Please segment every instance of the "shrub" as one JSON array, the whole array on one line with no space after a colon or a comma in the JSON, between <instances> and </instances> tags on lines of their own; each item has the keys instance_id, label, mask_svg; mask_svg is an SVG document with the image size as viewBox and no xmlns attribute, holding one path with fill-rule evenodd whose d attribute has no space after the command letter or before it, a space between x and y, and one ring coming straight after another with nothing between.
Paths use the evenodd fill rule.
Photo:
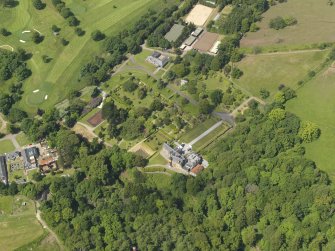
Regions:
<instances>
[{"instance_id":1,"label":"shrub","mask_svg":"<svg viewBox=\"0 0 335 251\"><path fill-rule=\"evenodd\" d=\"M71 16L67 18L67 19L69 26L77 26L81 23L80 22L75 16Z\"/></svg>"},{"instance_id":2,"label":"shrub","mask_svg":"<svg viewBox=\"0 0 335 251\"><path fill-rule=\"evenodd\" d=\"M35 44L39 44L40 43L44 40L44 36L43 36L38 32L34 31L32 34L32 40Z\"/></svg>"},{"instance_id":3,"label":"shrub","mask_svg":"<svg viewBox=\"0 0 335 251\"><path fill-rule=\"evenodd\" d=\"M8 36L11 35L11 32L9 31L5 28L1 28L0 30L0 34L4 36Z\"/></svg>"},{"instance_id":4,"label":"shrub","mask_svg":"<svg viewBox=\"0 0 335 251\"><path fill-rule=\"evenodd\" d=\"M128 92L132 92L136 90L138 87L138 85L131 80L126 81L123 85L123 89Z\"/></svg>"},{"instance_id":5,"label":"shrub","mask_svg":"<svg viewBox=\"0 0 335 251\"><path fill-rule=\"evenodd\" d=\"M58 26L54 25L53 24L51 28L52 30L52 31L57 33L61 30Z\"/></svg>"},{"instance_id":6,"label":"shrub","mask_svg":"<svg viewBox=\"0 0 335 251\"><path fill-rule=\"evenodd\" d=\"M47 5L40 0L33 0L33 5L37 10L41 10L45 8L46 6Z\"/></svg>"},{"instance_id":7,"label":"shrub","mask_svg":"<svg viewBox=\"0 0 335 251\"><path fill-rule=\"evenodd\" d=\"M315 123L309 122L302 122L299 131L299 137L305 142L309 143L319 138L321 131Z\"/></svg>"},{"instance_id":8,"label":"shrub","mask_svg":"<svg viewBox=\"0 0 335 251\"><path fill-rule=\"evenodd\" d=\"M270 96L270 92L264 88L261 88L260 92L260 96L264 99L268 98Z\"/></svg>"},{"instance_id":9,"label":"shrub","mask_svg":"<svg viewBox=\"0 0 335 251\"><path fill-rule=\"evenodd\" d=\"M85 31L81 28L80 27L76 27L75 29L75 33L79 36L81 36L85 35Z\"/></svg>"},{"instance_id":10,"label":"shrub","mask_svg":"<svg viewBox=\"0 0 335 251\"><path fill-rule=\"evenodd\" d=\"M61 38L61 42L63 46L67 46L69 43L69 41L63 38Z\"/></svg>"},{"instance_id":11,"label":"shrub","mask_svg":"<svg viewBox=\"0 0 335 251\"><path fill-rule=\"evenodd\" d=\"M100 41L104 39L105 38L105 34L103 34L100 30L96 30L91 33L91 38L95 41Z\"/></svg>"},{"instance_id":12,"label":"shrub","mask_svg":"<svg viewBox=\"0 0 335 251\"><path fill-rule=\"evenodd\" d=\"M275 29L277 30L282 29L288 26L291 26L297 24L297 19L293 17L289 17L285 18L278 16L278 17L271 19L269 25L270 28Z\"/></svg>"},{"instance_id":13,"label":"shrub","mask_svg":"<svg viewBox=\"0 0 335 251\"><path fill-rule=\"evenodd\" d=\"M283 17L278 17L271 19L269 25L270 28L278 30L281 29L285 28L287 26L285 21Z\"/></svg>"},{"instance_id":14,"label":"shrub","mask_svg":"<svg viewBox=\"0 0 335 251\"><path fill-rule=\"evenodd\" d=\"M237 79L239 79L243 74L243 72L239 69L235 67L234 69L233 67L231 74L232 78Z\"/></svg>"}]
</instances>

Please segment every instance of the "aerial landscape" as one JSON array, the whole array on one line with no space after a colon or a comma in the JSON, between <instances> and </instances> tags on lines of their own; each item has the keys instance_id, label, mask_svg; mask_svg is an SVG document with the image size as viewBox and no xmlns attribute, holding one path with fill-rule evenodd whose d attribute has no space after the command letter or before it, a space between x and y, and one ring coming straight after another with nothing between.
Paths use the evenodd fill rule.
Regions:
<instances>
[{"instance_id":1,"label":"aerial landscape","mask_svg":"<svg viewBox=\"0 0 335 251\"><path fill-rule=\"evenodd\" d=\"M129 250L133 251L150 250L196 250L335 250L335 115L335 0L31 0L0 0L0 251Z\"/></svg>"}]
</instances>

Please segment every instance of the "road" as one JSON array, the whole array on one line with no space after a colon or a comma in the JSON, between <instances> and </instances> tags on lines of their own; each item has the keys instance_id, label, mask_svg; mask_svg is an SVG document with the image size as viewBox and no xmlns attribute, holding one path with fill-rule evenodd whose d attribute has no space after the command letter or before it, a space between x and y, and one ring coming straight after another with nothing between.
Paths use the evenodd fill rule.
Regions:
<instances>
[{"instance_id":1,"label":"road","mask_svg":"<svg viewBox=\"0 0 335 251\"><path fill-rule=\"evenodd\" d=\"M62 242L59 239L58 237L53 230L49 228L45 221L41 218L41 211L39 210L39 206L40 206L38 201L36 201L36 206L35 204L36 212L36 217L37 219L44 229L46 229L54 238L58 244L61 250L65 250L64 249Z\"/></svg>"}]
</instances>

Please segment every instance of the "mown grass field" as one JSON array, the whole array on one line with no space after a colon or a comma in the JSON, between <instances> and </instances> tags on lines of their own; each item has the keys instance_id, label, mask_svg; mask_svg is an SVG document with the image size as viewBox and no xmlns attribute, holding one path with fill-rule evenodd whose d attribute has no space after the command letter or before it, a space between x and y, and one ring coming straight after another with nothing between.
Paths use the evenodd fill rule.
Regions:
<instances>
[{"instance_id":1,"label":"mown grass field","mask_svg":"<svg viewBox=\"0 0 335 251\"><path fill-rule=\"evenodd\" d=\"M81 22L80 27L86 31L85 36L79 37L74 33L74 28L68 26L67 21L63 19L53 6L50 0L46 0L47 7L43 10L38 11L32 5L31 1L26 0L20 1L17 7L10 9L0 9L0 20L1 26L8 28L13 34L7 37L0 36L0 45L9 45L16 49L20 47L25 49L33 54L32 58L29 62L29 66L32 70L33 74L24 85L25 94L22 100L19 104L19 107L29 112L34 112L38 107L45 109L49 108L66 98L67 93L74 89L80 89L84 87L84 83L77 82L81 66L100 50L101 42L95 42L91 39L90 35L93 30L99 29L108 35L115 34L135 21L145 13L150 8L155 9L164 7L165 3L160 0L110 0L90 1L73 0L67 1L67 5L71 9ZM22 31L34 29L39 31L46 37L42 43L37 45L31 42L21 43ZM54 36L51 31L51 26L54 24L61 28L60 36ZM47 55L52 58L51 62L47 64L43 62L42 55ZM67 46L63 46L60 42L61 36L70 42ZM176 0L167 1L168 5ZM32 92L37 89L41 91L34 93ZM48 99L44 100L46 95L48 95ZM2 90L6 88L2 86Z\"/></svg>"},{"instance_id":2,"label":"mown grass field","mask_svg":"<svg viewBox=\"0 0 335 251\"><path fill-rule=\"evenodd\" d=\"M0 196L0 244L1 250L6 251L13 250L29 243L40 237L44 232L41 226L38 222L35 216L35 207L34 202L22 196L17 196L13 197L9 196ZM24 202L28 203L24 206L22 203Z\"/></svg>"},{"instance_id":3,"label":"mown grass field","mask_svg":"<svg viewBox=\"0 0 335 251\"><path fill-rule=\"evenodd\" d=\"M0 141L0 154L7 153L15 150L15 148L13 144L10 140L4 140Z\"/></svg>"},{"instance_id":4,"label":"mown grass field","mask_svg":"<svg viewBox=\"0 0 335 251\"><path fill-rule=\"evenodd\" d=\"M307 157L315 161L318 167L328 173L333 180L335 180L335 161L334 157L335 141L335 118L333 115L335 111L335 98L334 100L335 92L335 71L331 75L323 73L320 73L317 77L300 89L297 92L298 97L289 102L287 106L288 110L298 115L303 120L311 121L317 124L321 129L321 137L316 141L305 145L306 149Z\"/></svg>"},{"instance_id":5,"label":"mown grass field","mask_svg":"<svg viewBox=\"0 0 335 251\"><path fill-rule=\"evenodd\" d=\"M235 82L243 88L250 92L254 95L259 97L261 88L267 89L271 94L272 97L278 90L279 85L283 84L294 89L298 88L298 81L303 80L308 74L308 72L318 67L325 59L329 51L312 51L310 52L297 52L287 53L251 55L246 57L236 65L243 71L243 76Z\"/></svg>"},{"instance_id":6,"label":"mown grass field","mask_svg":"<svg viewBox=\"0 0 335 251\"><path fill-rule=\"evenodd\" d=\"M290 0L285 3L270 7L268 11L264 13L262 21L258 25L261 29L257 32L249 32L245 38L241 42L241 47L269 46L274 48L279 47L302 46L309 44L327 42L334 42L335 34L334 35L335 23L334 7L328 5L326 1L304 0ZM268 26L271 19L278 16L288 17L292 16L296 18L299 24L279 30L270 29Z\"/></svg>"},{"instance_id":7,"label":"mown grass field","mask_svg":"<svg viewBox=\"0 0 335 251\"><path fill-rule=\"evenodd\" d=\"M16 139L20 146L26 146L32 143L27 137L24 133L20 133L20 134L16 136Z\"/></svg>"}]
</instances>

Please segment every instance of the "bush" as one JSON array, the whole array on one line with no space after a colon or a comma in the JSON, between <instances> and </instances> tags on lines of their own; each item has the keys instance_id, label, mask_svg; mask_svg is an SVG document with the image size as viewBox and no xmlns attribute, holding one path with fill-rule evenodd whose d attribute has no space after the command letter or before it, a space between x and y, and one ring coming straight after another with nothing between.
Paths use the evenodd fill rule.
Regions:
<instances>
[{"instance_id":1,"label":"bush","mask_svg":"<svg viewBox=\"0 0 335 251\"><path fill-rule=\"evenodd\" d=\"M311 69L308 73L308 77L311 78L313 78L316 74L316 72L312 70Z\"/></svg>"},{"instance_id":2,"label":"bush","mask_svg":"<svg viewBox=\"0 0 335 251\"><path fill-rule=\"evenodd\" d=\"M60 12L60 14L65 18L69 18L67 17L73 16L73 14L69 8L62 8Z\"/></svg>"},{"instance_id":3,"label":"bush","mask_svg":"<svg viewBox=\"0 0 335 251\"><path fill-rule=\"evenodd\" d=\"M32 40L35 44L39 44L40 43L44 40L44 36L42 36L39 32L35 31L32 33Z\"/></svg>"},{"instance_id":4,"label":"bush","mask_svg":"<svg viewBox=\"0 0 335 251\"><path fill-rule=\"evenodd\" d=\"M268 98L270 96L270 92L264 88L261 88L260 92L260 96L264 99Z\"/></svg>"},{"instance_id":5,"label":"bush","mask_svg":"<svg viewBox=\"0 0 335 251\"><path fill-rule=\"evenodd\" d=\"M51 28L52 30L52 31L57 33L61 30L58 26L54 25L53 24Z\"/></svg>"},{"instance_id":6,"label":"bush","mask_svg":"<svg viewBox=\"0 0 335 251\"><path fill-rule=\"evenodd\" d=\"M275 18L270 20L269 27L277 30L285 28L285 27L294 25L298 22L296 18L292 17L288 17L284 19L283 17L277 17Z\"/></svg>"},{"instance_id":7,"label":"bush","mask_svg":"<svg viewBox=\"0 0 335 251\"><path fill-rule=\"evenodd\" d=\"M75 29L75 33L79 36L81 36L85 35L85 31L81 28L80 27L76 27Z\"/></svg>"},{"instance_id":8,"label":"bush","mask_svg":"<svg viewBox=\"0 0 335 251\"><path fill-rule=\"evenodd\" d=\"M309 143L319 138L321 132L317 125L315 123L309 122L302 122L299 131L299 137L305 142Z\"/></svg>"},{"instance_id":9,"label":"bush","mask_svg":"<svg viewBox=\"0 0 335 251\"><path fill-rule=\"evenodd\" d=\"M61 42L63 46L67 46L69 43L69 41L63 38L61 38Z\"/></svg>"},{"instance_id":10,"label":"bush","mask_svg":"<svg viewBox=\"0 0 335 251\"><path fill-rule=\"evenodd\" d=\"M243 74L243 72L239 69L235 67L234 69L233 67L231 74L232 78L237 79L239 79Z\"/></svg>"},{"instance_id":11,"label":"bush","mask_svg":"<svg viewBox=\"0 0 335 251\"><path fill-rule=\"evenodd\" d=\"M277 17L275 18L270 20L269 27L276 30L282 29L286 27L287 26L285 21L283 17Z\"/></svg>"},{"instance_id":12,"label":"bush","mask_svg":"<svg viewBox=\"0 0 335 251\"><path fill-rule=\"evenodd\" d=\"M105 34L103 34L100 30L96 30L91 33L91 38L95 41L100 41L104 39L105 38Z\"/></svg>"},{"instance_id":13,"label":"bush","mask_svg":"<svg viewBox=\"0 0 335 251\"><path fill-rule=\"evenodd\" d=\"M138 85L131 80L126 81L123 85L123 89L128 92L132 92L136 90L138 87Z\"/></svg>"},{"instance_id":14,"label":"bush","mask_svg":"<svg viewBox=\"0 0 335 251\"><path fill-rule=\"evenodd\" d=\"M77 26L81 23L80 22L75 16L71 16L67 18L67 19L69 26Z\"/></svg>"},{"instance_id":15,"label":"bush","mask_svg":"<svg viewBox=\"0 0 335 251\"><path fill-rule=\"evenodd\" d=\"M4 36L8 36L11 35L11 32L9 31L5 28L1 28L0 30L0 34Z\"/></svg>"},{"instance_id":16,"label":"bush","mask_svg":"<svg viewBox=\"0 0 335 251\"><path fill-rule=\"evenodd\" d=\"M45 8L46 6L47 5L40 0L33 0L33 5L37 10L41 10Z\"/></svg>"},{"instance_id":17,"label":"bush","mask_svg":"<svg viewBox=\"0 0 335 251\"><path fill-rule=\"evenodd\" d=\"M44 63L48 63L53 59L51 58L47 55L42 55L42 59Z\"/></svg>"}]
</instances>

